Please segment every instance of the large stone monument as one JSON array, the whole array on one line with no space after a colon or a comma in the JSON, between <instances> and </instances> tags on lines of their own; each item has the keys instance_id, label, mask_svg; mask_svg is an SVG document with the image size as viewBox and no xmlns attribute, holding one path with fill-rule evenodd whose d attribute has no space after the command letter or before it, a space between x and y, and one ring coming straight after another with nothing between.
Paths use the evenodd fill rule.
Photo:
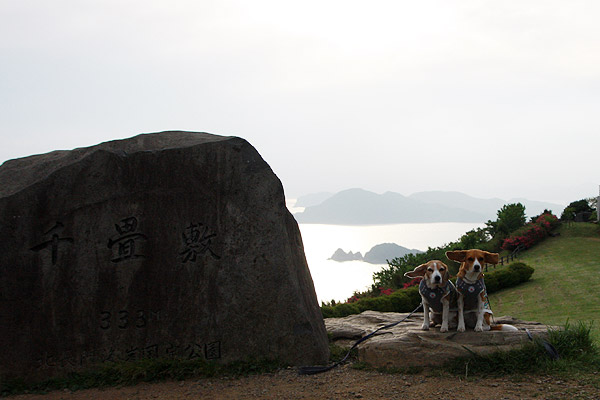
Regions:
<instances>
[{"instance_id":1,"label":"large stone monument","mask_svg":"<svg viewBox=\"0 0 600 400\"><path fill-rule=\"evenodd\" d=\"M327 336L306 261L298 225L286 208L281 183L255 149L243 139L188 132L161 132L69 151L60 151L8 161L0 169L0 375L39 378L100 363L165 357L229 362L249 358L270 358L297 365L326 363L328 355Z\"/></svg>"}]
</instances>

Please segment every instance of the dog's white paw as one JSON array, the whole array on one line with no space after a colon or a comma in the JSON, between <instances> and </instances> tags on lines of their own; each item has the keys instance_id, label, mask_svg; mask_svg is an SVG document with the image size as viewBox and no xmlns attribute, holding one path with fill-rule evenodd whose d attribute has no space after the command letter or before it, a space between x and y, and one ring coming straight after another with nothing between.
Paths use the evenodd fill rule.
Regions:
<instances>
[{"instance_id":1,"label":"dog's white paw","mask_svg":"<svg viewBox=\"0 0 600 400\"><path fill-rule=\"evenodd\" d=\"M444 333L448 331L448 326L446 325L447 326L442 325L440 329L440 332Z\"/></svg>"},{"instance_id":2,"label":"dog's white paw","mask_svg":"<svg viewBox=\"0 0 600 400\"><path fill-rule=\"evenodd\" d=\"M479 332L483 332L483 326L481 325L476 325L474 329L474 331Z\"/></svg>"},{"instance_id":3,"label":"dog's white paw","mask_svg":"<svg viewBox=\"0 0 600 400\"><path fill-rule=\"evenodd\" d=\"M457 331L460 332L465 332L465 330L466 330L464 325L460 325L457 327Z\"/></svg>"},{"instance_id":4,"label":"dog's white paw","mask_svg":"<svg viewBox=\"0 0 600 400\"><path fill-rule=\"evenodd\" d=\"M429 324L423 324L421 328L421 330L429 330Z\"/></svg>"}]
</instances>

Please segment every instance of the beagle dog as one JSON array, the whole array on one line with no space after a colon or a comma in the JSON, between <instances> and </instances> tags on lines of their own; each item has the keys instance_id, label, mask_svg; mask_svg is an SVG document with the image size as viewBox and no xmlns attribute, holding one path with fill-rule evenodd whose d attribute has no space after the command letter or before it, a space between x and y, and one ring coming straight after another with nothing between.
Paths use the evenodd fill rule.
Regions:
<instances>
[{"instance_id":1,"label":"beagle dog","mask_svg":"<svg viewBox=\"0 0 600 400\"><path fill-rule=\"evenodd\" d=\"M433 325L437 325L441 324L440 332L447 332L449 327L450 313L451 307L453 312L452 328L456 327L456 302L457 294L456 289L449 279L448 267L442 262L438 260L431 260L424 264L419 265L412 271L407 272L403 275L412 279L419 277L423 278L419 286L419 292L422 298L422 302L424 313L424 321L422 326L422 330L429 330L430 324L430 311Z\"/></svg>"},{"instance_id":2,"label":"beagle dog","mask_svg":"<svg viewBox=\"0 0 600 400\"><path fill-rule=\"evenodd\" d=\"M518 330L511 325L501 324L492 326L490 319L493 314L490 308L484 281L483 267L486 263L493 264L498 264L499 254L493 253L476 249L467 250L447 251L446 256L451 260L456 261L461 263L456 282L458 314L458 322L457 331L461 332L465 332L465 320L468 327L474 327L475 331L479 332L491 330Z\"/></svg>"}]
</instances>

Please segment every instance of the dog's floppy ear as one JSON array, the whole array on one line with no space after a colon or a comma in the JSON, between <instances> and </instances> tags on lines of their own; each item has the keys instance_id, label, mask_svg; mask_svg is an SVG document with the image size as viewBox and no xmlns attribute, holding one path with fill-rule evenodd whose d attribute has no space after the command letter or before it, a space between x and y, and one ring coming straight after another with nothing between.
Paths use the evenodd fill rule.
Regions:
<instances>
[{"instance_id":1,"label":"dog's floppy ear","mask_svg":"<svg viewBox=\"0 0 600 400\"><path fill-rule=\"evenodd\" d=\"M422 264L418 266L412 271L409 271L404 274L404 276L412 279L418 277L423 277L427 268L427 264Z\"/></svg>"},{"instance_id":2,"label":"dog's floppy ear","mask_svg":"<svg viewBox=\"0 0 600 400\"><path fill-rule=\"evenodd\" d=\"M460 262L464 262L466 255L467 250L457 250L455 251L448 251L445 253L447 258L454 261Z\"/></svg>"},{"instance_id":3,"label":"dog's floppy ear","mask_svg":"<svg viewBox=\"0 0 600 400\"><path fill-rule=\"evenodd\" d=\"M492 253L485 251L484 252L485 262L491 264L497 264L499 261L499 254L497 253Z\"/></svg>"}]
</instances>

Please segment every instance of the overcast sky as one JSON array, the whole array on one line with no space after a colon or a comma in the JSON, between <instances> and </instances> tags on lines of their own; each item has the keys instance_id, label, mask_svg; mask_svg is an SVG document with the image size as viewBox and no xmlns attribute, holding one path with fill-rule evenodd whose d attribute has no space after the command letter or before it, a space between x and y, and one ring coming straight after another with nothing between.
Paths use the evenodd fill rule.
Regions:
<instances>
[{"instance_id":1,"label":"overcast sky","mask_svg":"<svg viewBox=\"0 0 600 400\"><path fill-rule=\"evenodd\" d=\"M282 181L288 197L358 187L380 193L392 191L404 194L427 190L458 190L476 197L525 198L563 203L598 195L600 125L600 2L593 0L450 1L254 0L183 1L135 0L0 0L0 162L27 155L86 146L143 133L177 129L243 137L256 147Z\"/></svg>"}]
</instances>

